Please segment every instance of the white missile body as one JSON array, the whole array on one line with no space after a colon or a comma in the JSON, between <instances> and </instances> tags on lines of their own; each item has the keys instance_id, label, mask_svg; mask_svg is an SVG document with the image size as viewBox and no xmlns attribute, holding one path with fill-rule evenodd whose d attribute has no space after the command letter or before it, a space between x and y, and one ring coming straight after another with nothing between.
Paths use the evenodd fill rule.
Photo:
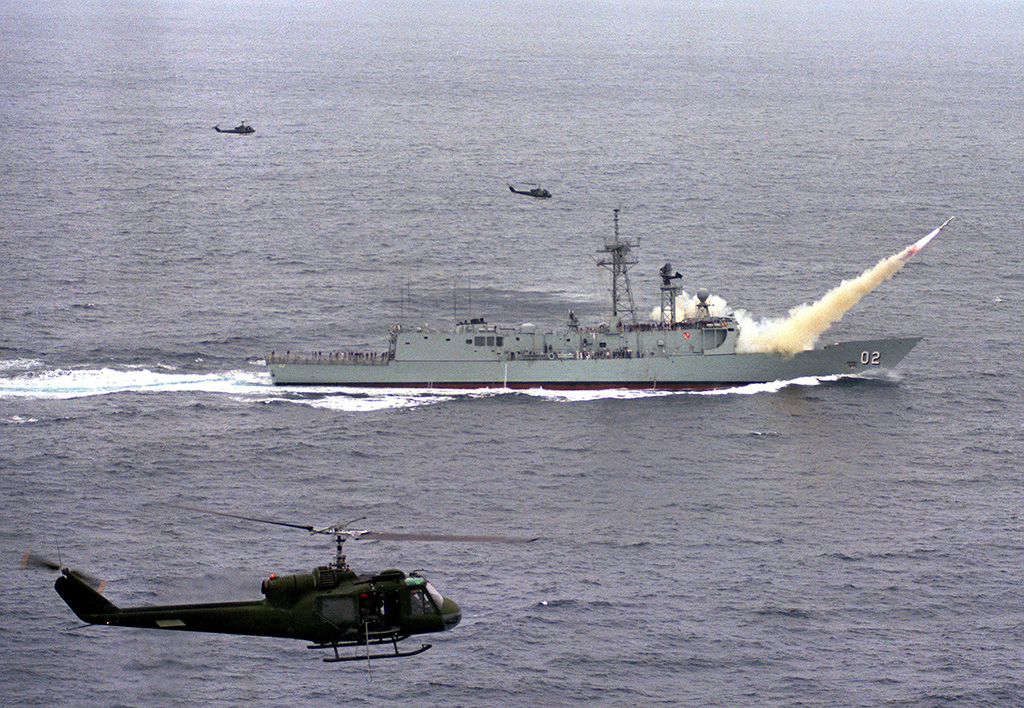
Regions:
<instances>
[{"instance_id":1,"label":"white missile body","mask_svg":"<svg viewBox=\"0 0 1024 708\"><path fill-rule=\"evenodd\" d=\"M907 248L898 255L899 260L904 261L908 259L919 251L937 235L954 217L949 217L944 223L927 235Z\"/></svg>"}]
</instances>

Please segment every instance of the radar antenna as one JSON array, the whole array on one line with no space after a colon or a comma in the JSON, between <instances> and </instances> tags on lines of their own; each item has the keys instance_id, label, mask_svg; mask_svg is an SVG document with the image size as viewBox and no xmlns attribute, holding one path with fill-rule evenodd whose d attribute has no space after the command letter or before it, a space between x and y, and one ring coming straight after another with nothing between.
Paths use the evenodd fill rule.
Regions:
<instances>
[{"instance_id":1,"label":"radar antenna","mask_svg":"<svg viewBox=\"0 0 1024 708\"><path fill-rule=\"evenodd\" d=\"M628 270L637 264L638 260L630 255L633 247L639 247L639 238L635 242L620 238L619 227L619 209L614 209L614 241L604 243L603 251L609 256L597 262L598 266L610 268L612 275L612 319L618 321L621 314L628 314L630 320L633 324L637 323L636 311L628 276Z\"/></svg>"},{"instance_id":2,"label":"radar antenna","mask_svg":"<svg viewBox=\"0 0 1024 708\"><path fill-rule=\"evenodd\" d=\"M671 264L666 262L659 272L662 279L661 290L661 304L660 308L662 324L671 324L677 322L676 307L676 301L682 288L675 282L683 276L678 271L673 274Z\"/></svg>"}]
</instances>

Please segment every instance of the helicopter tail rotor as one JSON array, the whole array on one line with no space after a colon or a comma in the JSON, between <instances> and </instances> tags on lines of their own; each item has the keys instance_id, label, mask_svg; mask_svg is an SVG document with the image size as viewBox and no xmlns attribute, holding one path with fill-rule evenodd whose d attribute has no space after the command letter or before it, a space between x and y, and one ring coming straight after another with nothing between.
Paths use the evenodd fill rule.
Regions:
<instances>
[{"instance_id":1,"label":"helicopter tail rotor","mask_svg":"<svg viewBox=\"0 0 1024 708\"><path fill-rule=\"evenodd\" d=\"M40 568L54 570L60 570L60 564L38 554L31 552L27 552L23 555L20 567L23 569L29 569Z\"/></svg>"},{"instance_id":2,"label":"helicopter tail rotor","mask_svg":"<svg viewBox=\"0 0 1024 708\"><path fill-rule=\"evenodd\" d=\"M23 570L41 569L59 571L71 572L92 588L101 592L105 585L105 581L82 571L75 570L71 571L66 571L60 563L30 551L25 553L22 558L20 566Z\"/></svg>"}]
</instances>

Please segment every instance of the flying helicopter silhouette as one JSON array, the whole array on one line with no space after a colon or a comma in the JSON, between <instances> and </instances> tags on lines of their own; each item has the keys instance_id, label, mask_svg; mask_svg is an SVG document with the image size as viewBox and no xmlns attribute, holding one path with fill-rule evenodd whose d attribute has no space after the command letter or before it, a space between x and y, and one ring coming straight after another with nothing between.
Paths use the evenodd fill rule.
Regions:
<instances>
[{"instance_id":1,"label":"flying helicopter silhouette","mask_svg":"<svg viewBox=\"0 0 1024 708\"><path fill-rule=\"evenodd\" d=\"M362 518L321 528L194 507L171 505L181 509L304 530L310 533L334 536L337 552L333 562L307 573L272 575L261 583L263 599L229 602L119 607L102 594L102 587L93 577L27 553L22 563L61 570L54 588L79 618L89 624L289 638L311 642L309 649L333 649L333 655L322 660L332 662L408 657L426 652L432 645L426 643L415 649L401 650L397 643L412 636L449 630L461 621L461 609L455 601L440 594L428 580L416 571L408 573L393 568L372 574L357 574L348 564L342 548L346 540L377 540L491 543L528 543L537 539L504 536L398 533L348 529ZM339 647L365 647L365 654L340 655ZM393 650L371 653L371 646L390 643Z\"/></svg>"}]
</instances>

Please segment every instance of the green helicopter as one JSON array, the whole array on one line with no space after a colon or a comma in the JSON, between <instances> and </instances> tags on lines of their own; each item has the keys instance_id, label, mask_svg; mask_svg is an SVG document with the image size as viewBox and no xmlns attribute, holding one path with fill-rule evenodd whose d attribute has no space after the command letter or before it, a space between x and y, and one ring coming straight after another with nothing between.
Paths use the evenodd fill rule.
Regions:
<instances>
[{"instance_id":1,"label":"green helicopter","mask_svg":"<svg viewBox=\"0 0 1024 708\"><path fill-rule=\"evenodd\" d=\"M310 649L333 649L333 655L323 659L328 662L407 657L423 653L431 647L430 643L411 650L401 650L397 643L412 636L450 630L461 621L461 609L455 601L442 595L419 572L406 573L395 568L368 575L358 574L349 567L343 552L344 541L353 539L503 543L526 543L537 539L513 537L380 532L345 528L359 519L322 528L204 509L177 506L190 510L294 528L335 537L337 553L334 562L302 574L272 575L262 582L263 600L210 603L119 607L102 594L102 586L88 575L43 560L28 553L22 563L61 569L54 588L79 618L89 624L289 638L307 641ZM366 647L366 653L342 656L338 647ZM372 653L371 646L391 643L392 650Z\"/></svg>"}]
</instances>

